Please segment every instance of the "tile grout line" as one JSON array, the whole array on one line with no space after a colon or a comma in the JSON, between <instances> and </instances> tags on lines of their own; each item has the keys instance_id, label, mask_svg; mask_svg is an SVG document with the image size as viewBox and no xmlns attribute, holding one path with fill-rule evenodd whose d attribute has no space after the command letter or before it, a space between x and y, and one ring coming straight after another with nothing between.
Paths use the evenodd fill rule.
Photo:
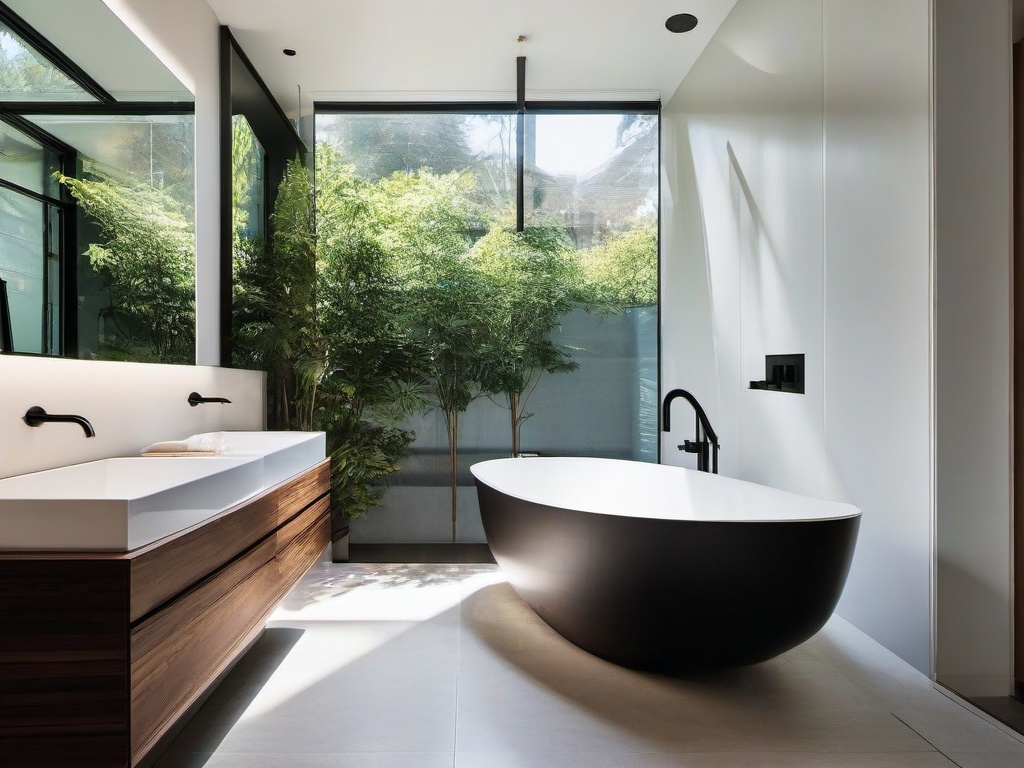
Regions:
<instances>
[{"instance_id":1,"label":"tile grout line","mask_svg":"<svg viewBox=\"0 0 1024 768\"><path fill-rule=\"evenodd\" d=\"M893 712L889 713L905 726L917 735L937 752L943 756L959 768L963 768L963 766L958 762L939 748L926 737Z\"/></svg>"},{"instance_id":2,"label":"tile grout line","mask_svg":"<svg viewBox=\"0 0 1024 768\"><path fill-rule=\"evenodd\" d=\"M455 680L454 721L452 752L452 768L457 768L457 757L459 706L462 633L463 632L462 619L464 588L462 579L458 583L459 595L458 606L456 616L456 651Z\"/></svg>"}]
</instances>

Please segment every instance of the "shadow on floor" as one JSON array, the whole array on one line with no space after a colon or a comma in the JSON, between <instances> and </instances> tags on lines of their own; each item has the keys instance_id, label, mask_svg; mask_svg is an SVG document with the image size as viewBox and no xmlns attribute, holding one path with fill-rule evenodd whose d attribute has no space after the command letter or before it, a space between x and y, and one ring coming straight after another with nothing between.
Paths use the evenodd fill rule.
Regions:
<instances>
[{"instance_id":1,"label":"shadow on floor","mask_svg":"<svg viewBox=\"0 0 1024 768\"><path fill-rule=\"evenodd\" d=\"M155 762L150 757L147 764L156 768L200 768L209 760L209 754L190 754L184 763L181 755L174 755L176 745L193 724L205 728L205 743L209 745L209 752L213 752L243 714L305 632L296 628L267 628L215 688L208 698L186 718L176 737L168 743L158 748L163 757Z\"/></svg>"},{"instance_id":2,"label":"shadow on floor","mask_svg":"<svg viewBox=\"0 0 1024 768\"><path fill-rule=\"evenodd\" d=\"M695 672L684 676L670 677L622 668L579 649L546 625L507 583L488 585L463 600L464 626L490 649L543 686L603 719L658 745L677 744L681 713L688 712L690 718L714 720L716 711L729 711L731 724L747 722L751 728L786 728L813 713L815 708L829 707L832 716L822 720L842 722L844 702L823 679L810 689L805 683L813 679L817 659L807 658L809 652L791 652L786 660L778 659L742 668Z\"/></svg>"}]
</instances>

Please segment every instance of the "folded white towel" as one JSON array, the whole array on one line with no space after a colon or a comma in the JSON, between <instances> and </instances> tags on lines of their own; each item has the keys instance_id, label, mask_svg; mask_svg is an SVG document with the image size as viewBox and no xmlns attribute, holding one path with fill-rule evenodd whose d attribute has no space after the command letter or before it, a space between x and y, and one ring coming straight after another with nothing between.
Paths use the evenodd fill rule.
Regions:
<instances>
[{"instance_id":1,"label":"folded white towel","mask_svg":"<svg viewBox=\"0 0 1024 768\"><path fill-rule=\"evenodd\" d=\"M154 443L142 449L141 454L145 456L212 455L217 455L224 452L228 447L222 432L216 432L190 436L184 440L172 441L165 441Z\"/></svg>"}]
</instances>

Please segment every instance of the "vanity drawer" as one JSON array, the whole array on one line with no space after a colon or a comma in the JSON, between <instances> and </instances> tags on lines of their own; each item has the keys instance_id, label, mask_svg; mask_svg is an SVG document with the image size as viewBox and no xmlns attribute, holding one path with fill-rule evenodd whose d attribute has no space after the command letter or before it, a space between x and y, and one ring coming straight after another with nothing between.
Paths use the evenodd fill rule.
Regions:
<instances>
[{"instance_id":1,"label":"vanity drawer","mask_svg":"<svg viewBox=\"0 0 1024 768\"><path fill-rule=\"evenodd\" d=\"M299 509L303 509L329 491L330 472L329 461L325 460L312 469L258 496L248 500L198 527L155 543L132 555L130 621L135 622L226 563L286 521Z\"/></svg>"},{"instance_id":2,"label":"vanity drawer","mask_svg":"<svg viewBox=\"0 0 1024 768\"><path fill-rule=\"evenodd\" d=\"M131 738L133 763L144 755L234 659L239 649L258 636L267 616L330 543L329 497L321 498L232 562L199 582L190 590L132 629L130 639L131 673Z\"/></svg>"}]
</instances>

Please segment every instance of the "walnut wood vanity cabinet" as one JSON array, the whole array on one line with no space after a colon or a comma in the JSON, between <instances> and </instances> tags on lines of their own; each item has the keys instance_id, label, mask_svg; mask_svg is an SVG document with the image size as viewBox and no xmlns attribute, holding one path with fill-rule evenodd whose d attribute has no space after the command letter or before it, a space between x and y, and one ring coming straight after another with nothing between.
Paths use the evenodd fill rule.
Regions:
<instances>
[{"instance_id":1,"label":"walnut wood vanity cabinet","mask_svg":"<svg viewBox=\"0 0 1024 768\"><path fill-rule=\"evenodd\" d=\"M192 528L128 553L0 553L0 766L66 766L108 768L137 765L261 631L267 617L330 543L328 461L324 462Z\"/></svg>"}]
</instances>

